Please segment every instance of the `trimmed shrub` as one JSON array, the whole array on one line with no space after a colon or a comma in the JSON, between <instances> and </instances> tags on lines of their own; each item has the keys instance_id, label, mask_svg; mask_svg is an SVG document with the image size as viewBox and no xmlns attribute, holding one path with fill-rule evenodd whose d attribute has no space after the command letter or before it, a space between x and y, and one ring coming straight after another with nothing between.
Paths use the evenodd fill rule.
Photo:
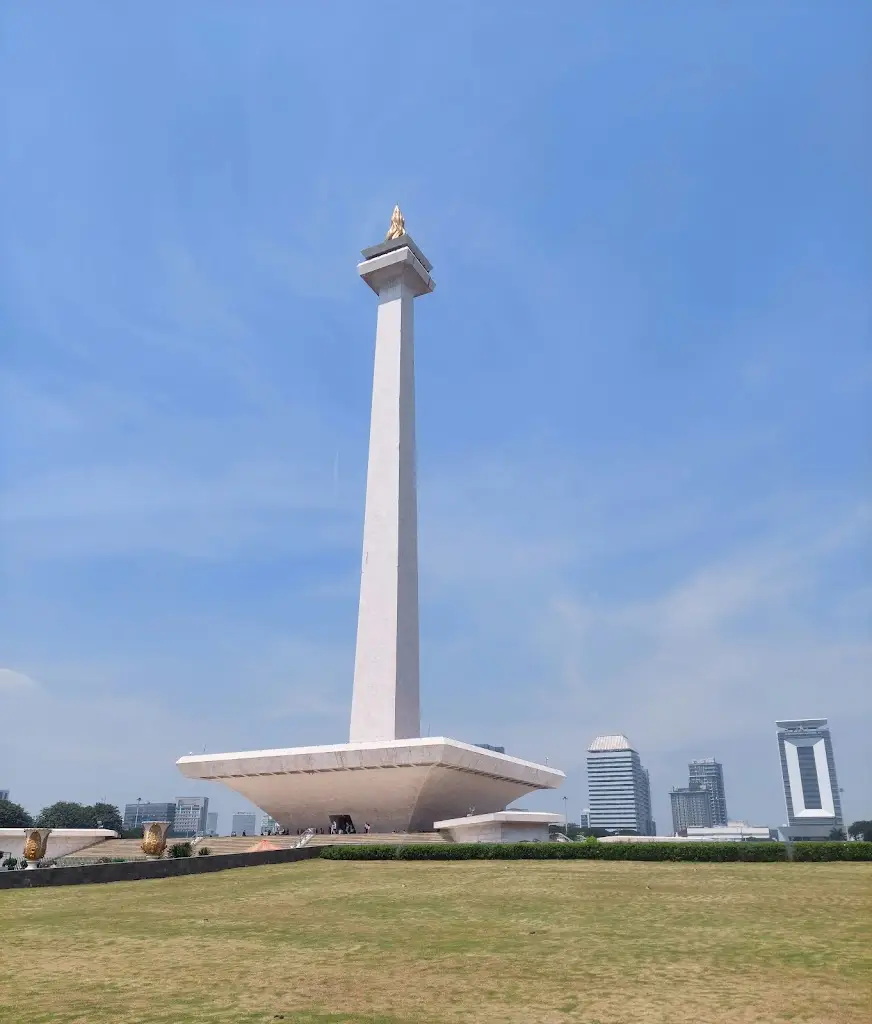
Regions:
<instances>
[{"instance_id":1,"label":"trimmed shrub","mask_svg":"<svg viewBox=\"0 0 872 1024\"><path fill-rule=\"evenodd\" d=\"M468 844L459 843L355 846L351 845L333 846L323 849L322 858L342 860L375 860L390 859L413 860L614 860L692 862L781 862L787 859L784 844L775 842L747 843L736 842L716 843L711 842L659 843L546 843Z\"/></svg>"},{"instance_id":2,"label":"trimmed shrub","mask_svg":"<svg viewBox=\"0 0 872 1024\"><path fill-rule=\"evenodd\" d=\"M182 842L171 845L168 850L168 853L171 858L177 858L192 857L192 846L191 842Z\"/></svg>"},{"instance_id":3,"label":"trimmed shrub","mask_svg":"<svg viewBox=\"0 0 872 1024\"><path fill-rule=\"evenodd\" d=\"M200 856L206 856L211 854L211 849L207 846L203 846L198 848L197 855Z\"/></svg>"},{"instance_id":4,"label":"trimmed shrub","mask_svg":"<svg viewBox=\"0 0 872 1024\"><path fill-rule=\"evenodd\" d=\"M872 861L872 842L824 841L826 842L798 842L794 844L793 860L803 862L848 861Z\"/></svg>"}]
</instances>

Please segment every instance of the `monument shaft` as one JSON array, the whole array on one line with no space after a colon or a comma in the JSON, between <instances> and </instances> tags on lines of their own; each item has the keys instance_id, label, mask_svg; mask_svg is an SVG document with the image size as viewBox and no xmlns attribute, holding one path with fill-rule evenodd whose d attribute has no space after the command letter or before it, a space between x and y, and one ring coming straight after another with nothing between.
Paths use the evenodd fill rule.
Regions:
<instances>
[{"instance_id":1,"label":"monument shaft","mask_svg":"<svg viewBox=\"0 0 872 1024\"><path fill-rule=\"evenodd\" d=\"M419 737L420 733L417 517L413 292L402 276L380 283L379 290L361 578L350 735L351 743Z\"/></svg>"}]
</instances>

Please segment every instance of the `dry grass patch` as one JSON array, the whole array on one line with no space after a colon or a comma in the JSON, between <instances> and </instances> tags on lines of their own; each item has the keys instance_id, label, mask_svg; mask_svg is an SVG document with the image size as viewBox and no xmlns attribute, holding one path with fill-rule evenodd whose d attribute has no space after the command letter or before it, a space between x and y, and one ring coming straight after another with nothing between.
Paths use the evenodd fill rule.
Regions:
<instances>
[{"instance_id":1,"label":"dry grass patch","mask_svg":"<svg viewBox=\"0 0 872 1024\"><path fill-rule=\"evenodd\" d=\"M207 875L101 886L0 892L0 916L8 942L0 973L0 1021L63 1024L189 1024L258 1024L282 1019L290 1024L427 1024L478 1021L488 1024L549 1024L558 1022L672 1024L737 1024L787 1020L799 1024L867 1024L872 1003L872 866L864 864L659 864L612 862L308 862Z\"/></svg>"}]
</instances>

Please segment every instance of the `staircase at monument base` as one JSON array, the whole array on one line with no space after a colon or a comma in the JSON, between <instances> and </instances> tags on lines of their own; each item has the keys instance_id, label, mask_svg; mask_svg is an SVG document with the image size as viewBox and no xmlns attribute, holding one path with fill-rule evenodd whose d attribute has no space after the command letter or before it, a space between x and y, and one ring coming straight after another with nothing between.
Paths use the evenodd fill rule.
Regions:
<instances>
[{"instance_id":1,"label":"staircase at monument base","mask_svg":"<svg viewBox=\"0 0 872 1024\"><path fill-rule=\"evenodd\" d=\"M406 833L334 835L318 834L311 837L305 845L310 848L315 846L376 844L399 845L447 842L438 832ZM199 847L207 847L212 855L247 852L264 840L278 849L289 849L296 846L301 837L296 835L287 836L207 837L197 842L194 847L194 857ZM92 861L103 858L122 858L128 860L146 859L138 839L111 839L79 851L64 860L65 864L71 865L81 861ZM168 845L185 840L170 839Z\"/></svg>"}]
</instances>

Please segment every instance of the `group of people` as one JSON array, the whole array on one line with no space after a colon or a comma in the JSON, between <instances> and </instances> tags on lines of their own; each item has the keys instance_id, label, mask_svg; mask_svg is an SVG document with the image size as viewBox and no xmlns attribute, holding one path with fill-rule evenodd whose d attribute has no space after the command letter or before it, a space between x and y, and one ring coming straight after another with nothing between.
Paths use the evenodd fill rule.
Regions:
<instances>
[{"instance_id":1,"label":"group of people","mask_svg":"<svg viewBox=\"0 0 872 1024\"><path fill-rule=\"evenodd\" d=\"M346 824L341 825L334 820L330 820L329 835L350 834L357 834L357 830L349 819ZM308 828L298 828L295 833L300 836L307 832L311 832L315 834L328 834L328 830L322 827L312 827ZM365 822L363 828L364 834L370 834L373 828L369 822Z\"/></svg>"}]
</instances>

